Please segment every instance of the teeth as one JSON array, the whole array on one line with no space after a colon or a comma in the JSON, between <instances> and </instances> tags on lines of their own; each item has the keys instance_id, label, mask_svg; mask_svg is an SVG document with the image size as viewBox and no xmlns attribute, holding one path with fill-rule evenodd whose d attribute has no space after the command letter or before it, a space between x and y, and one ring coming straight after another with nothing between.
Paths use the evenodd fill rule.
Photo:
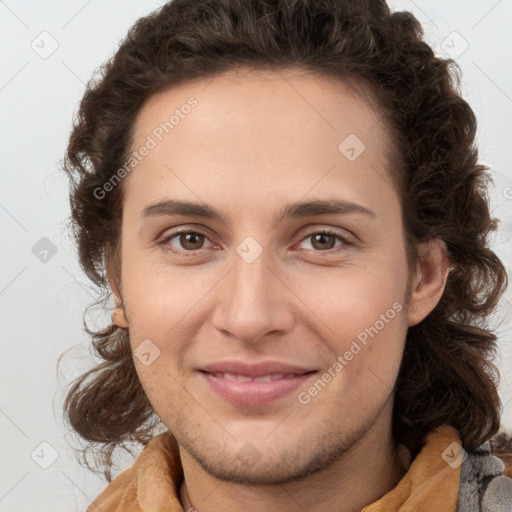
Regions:
<instances>
[{"instance_id":1,"label":"teeth","mask_svg":"<svg viewBox=\"0 0 512 512\"><path fill-rule=\"evenodd\" d=\"M254 378L253 380L256 382L270 382L271 380L271 376L269 375L265 375L267 376L262 376Z\"/></svg>"},{"instance_id":2,"label":"teeth","mask_svg":"<svg viewBox=\"0 0 512 512\"><path fill-rule=\"evenodd\" d=\"M248 382L252 381L259 382L268 382L285 378L292 378L296 375L292 373L288 374L271 374L257 377L253 378L248 376L228 373L218 373L214 373L214 377L224 378L231 381Z\"/></svg>"}]
</instances>

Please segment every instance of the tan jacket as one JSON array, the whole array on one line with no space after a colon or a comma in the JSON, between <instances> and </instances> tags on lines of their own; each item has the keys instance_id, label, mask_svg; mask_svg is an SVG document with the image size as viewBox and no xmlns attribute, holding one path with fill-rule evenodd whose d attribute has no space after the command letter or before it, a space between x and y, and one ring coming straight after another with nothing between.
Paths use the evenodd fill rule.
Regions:
<instances>
[{"instance_id":1,"label":"tan jacket","mask_svg":"<svg viewBox=\"0 0 512 512\"><path fill-rule=\"evenodd\" d=\"M362 512L512 512L512 480L504 476L498 476L505 470L502 461L484 451L467 457L463 464L447 463L450 453L445 450L453 443L460 443L458 432L450 425L443 425L429 432L425 439L424 445L397 486L375 502L365 507ZM179 499L179 490L184 475L176 442L169 433L164 433L151 440L145 447L130 469L126 470L113 480L88 508L86 512L184 512Z\"/></svg>"}]
</instances>

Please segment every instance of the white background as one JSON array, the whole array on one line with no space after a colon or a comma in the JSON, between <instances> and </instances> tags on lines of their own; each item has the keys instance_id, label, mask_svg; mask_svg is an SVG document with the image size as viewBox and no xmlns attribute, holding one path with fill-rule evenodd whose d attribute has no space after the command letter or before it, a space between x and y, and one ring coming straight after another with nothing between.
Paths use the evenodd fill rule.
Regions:
<instances>
[{"instance_id":1,"label":"white background","mask_svg":"<svg viewBox=\"0 0 512 512\"><path fill-rule=\"evenodd\" d=\"M0 389L1 468L0 479L0 510L5 512L42 511L62 512L83 511L107 483L77 464L70 444L73 440L63 426L61 405L67 383L91 365L87 347L88 339L82 331L82 315L86 306L94 301L95 293L80 270L66 225L68 213L68 184L56 165L64 154L72 118L87 82L96 68L115 51L119 41L135 20L158 7L162 3L138 0L39 2L0 0L0 32L2 63L0 72L1 152L0 225L1 246L0 285L1 356ZM461 65L465 97L475 111L480 124L478 133L481 161L493 170L496 185L490 192L494 215L502 219L502 227L492 246L510 270L512 266L512 196L512 159L512 77L510 53L512 46L512 0L415 0L395 0L390 3L394 10L410 10L420 19L427 33L427 39L439 53L450 51ZM512 430L512 347L511 338L512 294L509 288L498 316L500 339L501 396L505 405L503 423ZM44 264L33 254L32 248L43 237L49 238L56 247L57 253ZM40 36L45 30L58 42L58 49L45 60L30 47L46 37L45 49L51 48L49 36ZM40 463L51 462L53 453L58 459L47 469L42 468L30 457L35 448ZM61 365L57 373L57 357L70 348ZM132 459L122 461L126 468Z\"/></svg>"}]
</instances>

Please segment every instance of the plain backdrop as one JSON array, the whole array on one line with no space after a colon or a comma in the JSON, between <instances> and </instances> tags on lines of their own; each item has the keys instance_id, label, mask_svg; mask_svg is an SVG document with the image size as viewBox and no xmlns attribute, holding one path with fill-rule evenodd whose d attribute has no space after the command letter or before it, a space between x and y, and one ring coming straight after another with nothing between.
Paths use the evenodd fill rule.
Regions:
<instances>
[{"instance_id":1,"label":"plain backdrop","mask_svg":"<svg viewBox=\"0 0 512 512\"><path fill-rule=\"evenodd\" d=\"M159 7L163 2L135 0L93 0L49 1L0 0L0 33L2 62L0 67L1 159L0 214L1 257L0 274L0 315L1 327L0 418L1 439L0 510L5 512L44 511L60 512L83 511L107 483L77 463L72 447L77 445L63 424L61 406L67 384L92 364L82 323L83 310L97 298L81 270L65 223L69 213L67 180L57 166L65 150L73 116L86 84L98 66L113 54L129 27L140 17ZM437 53L455 58L461 67L464 93L479 121L478 138L481 162L491 168L496 184L490 191L493 214L502 220L501 230L493 240L493 248L511 270L512 264L512 80L510 52L512 45L512 0L396 0L389 3L394 10L411 10L424 25L428 40ZM512 429L512 295L509 289L496 316L500 341L501 396L504 404L503 424ZM68 352L57 372L57 358L68 348ZM121 469L130 466L132 457L120 459Z\"/></svg>"}]
</instances>

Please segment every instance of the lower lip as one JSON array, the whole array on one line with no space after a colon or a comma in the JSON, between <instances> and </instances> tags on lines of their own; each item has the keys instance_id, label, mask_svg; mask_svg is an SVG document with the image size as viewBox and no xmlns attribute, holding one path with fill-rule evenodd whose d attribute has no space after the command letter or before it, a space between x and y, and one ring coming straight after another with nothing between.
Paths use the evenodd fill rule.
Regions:
<instances>
[{"instance_id":1,"label":"lower lip","mask_svg":"<svg viewBox=\"0 0 512 512\"><path fill-rule=\"evenodd\" d=\"M203 377L215 392L228 401L236 405L254 406L267 404L287 395L302 385L317 372L311 372L293 377L264 382L251 381L245 382L230 380L223 377L217 377L213 374L201 371Z\"/></svg>"}]
</instances>

